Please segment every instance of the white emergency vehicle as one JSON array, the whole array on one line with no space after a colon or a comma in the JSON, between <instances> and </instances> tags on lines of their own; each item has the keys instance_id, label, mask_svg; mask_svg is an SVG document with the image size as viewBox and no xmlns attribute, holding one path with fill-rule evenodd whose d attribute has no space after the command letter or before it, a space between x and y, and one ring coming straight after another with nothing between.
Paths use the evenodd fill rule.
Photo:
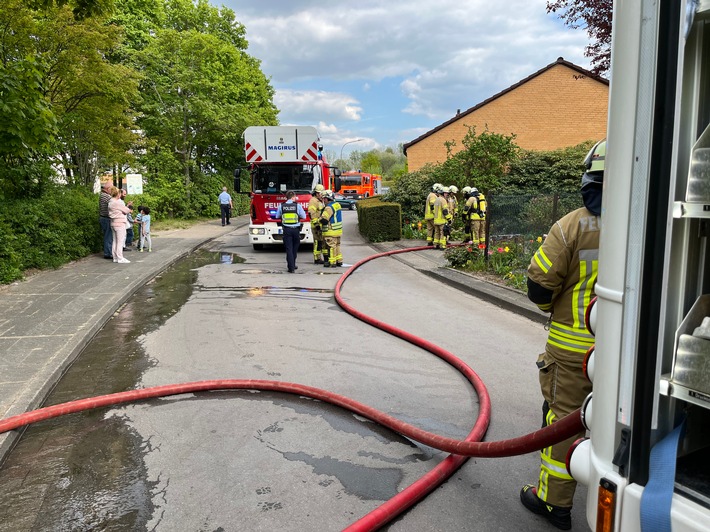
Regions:
<instances>
[{"instance_id":1,"label":"white emergency vehicle","mask_svg":"<svg viewBox=\"0 0 710 532\"><path fill-rule=\"evenodd\" d=\"M567 459L572 477L588 486L587 517L593 531L710 531L710 247L707 240L710 233L710 0L619 0L614 2L610 100L596 304L587 314L596 343L586 365L594 389L582 410L590 438L576 443Z\"/></svg>"}]
</instances>

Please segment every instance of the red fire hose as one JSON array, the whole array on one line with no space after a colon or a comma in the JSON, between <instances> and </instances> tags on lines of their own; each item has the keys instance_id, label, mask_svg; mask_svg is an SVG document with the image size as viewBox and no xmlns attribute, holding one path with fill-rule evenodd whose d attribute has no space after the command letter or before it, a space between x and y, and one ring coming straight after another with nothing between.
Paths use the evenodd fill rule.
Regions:
<instances>
[{"instance_id":1,"label":"red fire hose","mask_svg":"<svg viewBox=\"0 0 710 532\"><path fill-rule=\"evenodd\" d=\"M434 448L453 453L428 473L391 499L345 529L349 531L367 531L376 530L419 501L453 474L470 456L485 457L502 457L523 454L544 448L566 439L584 430L578 410L550 426L521 437L495 442L481 442L490 422L490 399L484 384L473 370L457 357L432 343L361 313L344 302L339 294L342 285L352 272L370 260L385 256L412 251L431 249L427 247L415 247L387 252L371 256L356 263L337 282L335 292L336 301L345 311L367 323L408 341L438 356L456 368L471 382L479 397L479 416L466 440L456 440L431 433L403 422L385 413L341 395L321 389L294 383L264 380L249 380L227 379L174 384L116 393L73 401L39 409L0 420L0 434L41 421L86 410L159 397L216 390L239 389L284 392L328 402L370 419L413 440Z\"/></svg>"}]
</instances>

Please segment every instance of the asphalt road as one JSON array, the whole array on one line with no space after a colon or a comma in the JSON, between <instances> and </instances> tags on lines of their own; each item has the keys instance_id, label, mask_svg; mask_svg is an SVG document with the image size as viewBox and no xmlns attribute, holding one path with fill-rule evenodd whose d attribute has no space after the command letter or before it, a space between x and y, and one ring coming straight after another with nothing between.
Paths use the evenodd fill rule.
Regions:
<instances>
[{"instance_id":1,"label":"asphalt road","mask_svg":"<svg viewBox=\"0 0 710 532\"><path fill-rule=\"evenodd\" d=\"M275 393L221 392L154 400L30 428L0 472L1 519L12 530L102 529L109 530L341 530L404 488L442 460L446 454L415 443L342 410L307 399ZM102 383L117 379L136 387L221 378L273 379L311 385L351 397L432 432L463 439L476 420L478 401L469 384L449 365L421 349L373 328L343 312L333 299L333 288L342 271L313 266L308 246L301 249L298 272L288 275L282 249L254 252L242 230L221 236L195 263L159 277L125 305L68 372L53 401L103 392ZM437 282L392 257L368 262L346 281L342 296L355 308L442 346L470 364L487 385L494 409L487 440L506 439L536 430L542 421L535 359L547 336L540 324ZM522 484L535 481L539 457L534 453L507 459L471 459L439 489L388 527L391 531L476 530L550 530L549 524L525 511L517 499ZM346 266L374 253L353 229L356 213L345 213L344 257ZM573 516L575 530L587 530L580 490ZM12 488L20 475L25 480L21 491Z\"/></svg>"}]
</instances>

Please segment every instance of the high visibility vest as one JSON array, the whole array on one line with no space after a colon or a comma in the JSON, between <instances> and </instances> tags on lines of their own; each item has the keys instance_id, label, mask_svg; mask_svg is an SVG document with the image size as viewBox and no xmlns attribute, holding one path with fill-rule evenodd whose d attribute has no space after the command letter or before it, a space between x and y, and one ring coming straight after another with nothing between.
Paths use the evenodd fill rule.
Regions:
<instances>
[{"instance_id":1,"label":"high visibility vest","mask_svg":"<svg viewBox=\"0 0 710 532\"><path fill-rule=\"evenodd\" d=\"M286 202L281 205L282 217L281 217L283 225L299 225L298 205L292 202L290 203Z\"/></svg>"},{"instance_id":2,"label":"high visibility vest","mask_svg":"<svg viewBox=\"0 0 710 532\"><path fill-rule=\"evenodd\" d=\"M343 227L342 220L342 213L340 203L332 202L324 210L324 215L328 217L328 227L323 229L323 236L341 236Z\"/></svg>"}]
</instances>

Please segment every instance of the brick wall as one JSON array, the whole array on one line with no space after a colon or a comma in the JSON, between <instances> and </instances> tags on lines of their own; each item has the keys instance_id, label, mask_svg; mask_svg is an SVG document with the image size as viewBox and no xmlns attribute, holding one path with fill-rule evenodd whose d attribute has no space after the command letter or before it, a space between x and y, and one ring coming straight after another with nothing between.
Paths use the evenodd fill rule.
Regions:
<instances>
[{"instance_id":1,"label":"brick wall","mask_svg":"<svg viewBox=\"0 0 710 532\"><path fill-rule=\"evenodd\" d=\"M575 145L588 140L599 140L606 136L608 97L608 85L592 78L586 77L563 64L556 64L547 70L458 119L407 148L408 171L416 171L428 163L440 163L446 159L445 141L455 141L454 153L462 149L461 141L467 132L469 126L474 126L478 135L487 127L489 131L505 135L516 134L515 143L522 148L532 150L552 150Z\"/></svg>"}]
</instances>

